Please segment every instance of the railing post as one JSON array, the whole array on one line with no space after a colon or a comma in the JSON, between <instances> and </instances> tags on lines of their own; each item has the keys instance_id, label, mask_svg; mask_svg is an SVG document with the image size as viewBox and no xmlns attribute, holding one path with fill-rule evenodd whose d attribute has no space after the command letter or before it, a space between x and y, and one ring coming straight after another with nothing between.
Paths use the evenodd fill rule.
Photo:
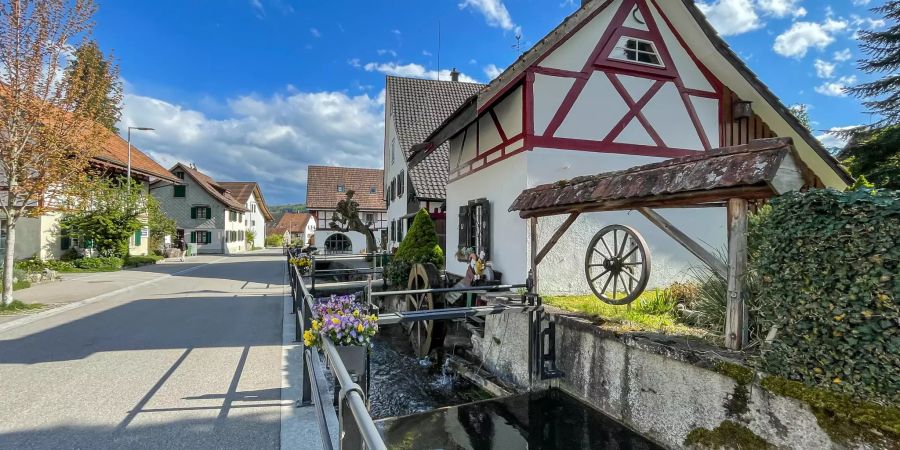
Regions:
<instances>
[{"instance_id":1,"label":"railing post","mask_svg":"<svg viewBox=\"0 0 900 450\"><path fill-rule=\"evenodd\" d=\"M357 426L356 421L350 409L348 396L342 393L339 404L339 422L340 426L339 431L340 449L364 449L363 440L360 431Z\"/></svg>"},{"instance_id":2,"label":"railing post","mask_svg":"<svg viewBox=\"0 0 900 450\"><path fill-rule=\"evenodd\" d=\"M298 320L302 329L305 330L311 326L311 312L309 303L311 299L305 297L301 299L302 304L299 310L302 313L297 316L302 316L302 320ZM311 382L308 376L303 378L301 405L311 405L312 395ZM306 349L305 342L302 342L302 331L300 334L301 345L305 352ZM309 349L313 352L317 351L314 349Z\"/></svg>"}]
</instances>

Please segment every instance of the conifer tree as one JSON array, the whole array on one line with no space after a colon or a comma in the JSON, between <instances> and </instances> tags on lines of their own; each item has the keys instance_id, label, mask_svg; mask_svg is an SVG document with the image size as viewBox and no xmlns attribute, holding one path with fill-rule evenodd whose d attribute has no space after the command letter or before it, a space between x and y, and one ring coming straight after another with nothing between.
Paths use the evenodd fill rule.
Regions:
<instances>
[{"instance_id":1,"label":"conifer tree","mask_svg":"<svg viewBox=\"0 0 900 450\"><path fill-rule=\"evenodd\" d=\"M881 78L874 81L864 83L847 89L848 93L864 100L863 104L873 113L878 114L882 118L871 128L882 128L900 124L900 0L889 0L884 5L871 9L876 13L882 15L887 23L887 28L880 31L865 30L859 32L861 48L869 57L859 62L859 69L870 74L884 74Z\"/></svg>"},{"instance_id":2,"label":"conifer tree","mask_svg":"<svg viewBox=\"0 0 900 450\"><path fill-rule=\"evenodd\" d=\"M432 220L426 209L421 209L416 215L410 228L400 245L390 264L386 269L385 277L394 284L405 284L413 264L422 263L432 263L441 268L444 263L444 256L443 251L439 245L438 237Z\"/></svg>"},{"instance_id":3,"label":"conifer tree","mask_svg":"<svg viewBox=\"0 0 900 450\"><path fill-rule=\"evenodd\" d=\"M65 76L67 91L75 108L113 132L118 133L116 125L121 115L122 84L118 76L118 68L108 61L95 41L88 41L77 48L74 53L74 58L66 69Z\"/></svg>"}]
</instances>

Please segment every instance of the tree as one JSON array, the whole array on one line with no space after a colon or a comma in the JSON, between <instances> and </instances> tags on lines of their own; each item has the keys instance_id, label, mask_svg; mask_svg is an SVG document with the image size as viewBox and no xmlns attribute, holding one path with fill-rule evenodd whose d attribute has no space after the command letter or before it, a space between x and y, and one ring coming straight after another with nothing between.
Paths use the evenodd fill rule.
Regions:
<instances>
[{"instance_id":1,"label":"tree","mask_svg":"<svg viewBox=\"0 0 900 450\"><path fill-rule=\"evenodd\" d=\"M854 176L861 177L872 183L876 187L892 189L896 190L900 189L900 124L890 127L871 131L867 133L858 135L848 146L843 153L847 157L842 161Z\"/></svg>"},{"instance_id":2,"label":"tree","mask_svg":"<svg viewBox=\"0 0 900 450\"><path fill-rule=\"evenodd\" d=\"M0 3L0 118L0 173L5 174L5 185L0 196L0 211L5 217L6 239L3 277L4 285L2 300L5 305L12 302L13 269L17 221L22 217L40 215L70 194L80 192L76 185L83 179L93 157L110 136L109 132L95 122L90 113L79 108L84 102L81 97L90 93L79 78L73 77L64 83L63 62L73 43L85 41L93 26L92 17L96 9L92 0L6 0Z\"/></svg>"},{"instance_id":3,"label":"tree","mask_svg":"<svg viewBox=\"0 0 900 450\"><path fill-rule=\"evenodd\" d=\"M809 109L808 105L802 104L796 104L792 105L788 108L790 111L806 129L812 131L811 123L809 115Z\"/></svg>"},{"instance_id":4,"label":"tree","mask_svg":"<svg viewBox=\"0 0 900 450\"><path fill-rule=\"evenodd\" d=\"M145 198L147 209L147 223L149 230L149 238L148 247L151 251L162 248L165 236L171 236L175 234L177 230L177 224L175 220L168 216L162 208L158 200L154 196L150 195Z\"/></svg>"},{"instance_id":5,"label":"tree","mask_svg":"<svg viewBox=\"0 0 900 450\"><path fill-rule=\"evenodd\" d=\"M93 242L95 248L101 256L124 258L128 255L130 238L144 226L143 219L148 213L148 203L153 204L152 196L143 193L140 185L129 183L124 179L111 179L103 177L91 181L88 196L80 198L70 206L70 211L61 219L61 229L65 234L82 236L85 241L89 240Z\"/></svg>"},{"instance_id":6,"label":"tree","mask_svg":"<svg viewBox=\"0 0 900 450\"><path fill-rule=\"evenodd\" d=\"M117 68L108 61L95 41L89 41L78 47L75 51L73 60L66 70L65 75L65 80L67 87L67 95L73 96L74 106L114 133L118 132L116 125L121 115L122 84L118 77Z\"/></svg>"},{"instance_id":7,"label":"tree","mask_svg":"<svg viewBox=\"0 0 900 450\"><path fill-rule=\"evenodd\" d=\"M338 202L335 213L331 222L330 226L337 229L342 232L355 231L361 233L366 237L367 247L367 252L372 253L376 251L376 242L374 234L371 228L360 219L359 203L353 200L355 193L353 190L348 190L345 199Z\"/></svg>"},{"instance_id":8,"label":"tree","mask_svg":"<svg viewBox=\"0 0 900 450\"><path fill-rule=\"evenodd\" d=\"M253 249L255 244L255 240L256 234L254 231L250 230L249 229L246 233L245 238L248 249Z\"/></svg>"},{"instance_id":9,"label":"tree","mask_svg":"<svg viewBox=\"0 0 900 450\"><path fill-rule=\"evenodd\" d=\"M863 30L859 32L860 44L862 50L868 55L868 59L859 61L859 69L870 74L885 74L880 79L848 88L846 92L858 98L865 99L863 103L871 112L879 115L881 119L869 128L884 128L895 125L900 125L900 0L889 0L884 4L871 10L875 13L883 15L889 25L887 29L880 31Z\"/></svg>"},{"instance_id":10,"label":"tree","mask_svg":"<svg viewBox=\"0 0 900 450\"><path fill-rule=\"evenodd\" d=\"M444 263L444 254L439 244L438 236L431 218L426 210L422 209L417 213L409 230L385 271L386 278L395 286L406 282L413 264L422 263L432 263L441 268Z\"/></svg>"}]
</instances>

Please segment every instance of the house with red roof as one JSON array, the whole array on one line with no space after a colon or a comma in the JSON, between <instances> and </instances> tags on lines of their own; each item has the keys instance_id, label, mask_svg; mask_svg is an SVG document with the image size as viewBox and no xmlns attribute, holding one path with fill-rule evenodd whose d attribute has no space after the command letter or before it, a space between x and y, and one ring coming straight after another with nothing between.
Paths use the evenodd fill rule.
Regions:
<instances>
[{"instance_id":1,"label":"house with red roof","mask_svg":"<svg viewBox=\"0 0 900 450\"><path fill-rule=\"evenodd\" d=\"M360 217L373 231L377 246L381 247L387 240L386 204L383 190L384 170L378 169L314 166L308 166L307 197L306 205L310 213L316 220L316 232L311 244L327 253L360 253L366 251L366 238L362 233L351 231L345 232L331 225L338 203L346 198L347 192L352 190L354 194L353 200L359 204Z\"/></svg>"}]
</instances>

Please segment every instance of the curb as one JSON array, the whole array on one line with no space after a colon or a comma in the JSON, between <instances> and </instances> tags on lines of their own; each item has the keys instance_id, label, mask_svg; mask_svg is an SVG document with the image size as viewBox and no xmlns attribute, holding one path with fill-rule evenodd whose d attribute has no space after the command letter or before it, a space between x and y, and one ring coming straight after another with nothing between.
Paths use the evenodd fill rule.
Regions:
<instances>
[{"instance_id":1,"label":"curb","mask_svg":"<svg viewBox=\"0 0 900 450\"><path fill-rule=\"evenodd\" d=\"M217 263L229 258L227 256L206 263L202 263L197 266L168 274L109 292L93 297L68 304L42 312L20 318L0 325L0 333L1 333L41 320L84 306L146 286L168 278L192 272L208 265Z\"/></svg>"}]
</instances>

